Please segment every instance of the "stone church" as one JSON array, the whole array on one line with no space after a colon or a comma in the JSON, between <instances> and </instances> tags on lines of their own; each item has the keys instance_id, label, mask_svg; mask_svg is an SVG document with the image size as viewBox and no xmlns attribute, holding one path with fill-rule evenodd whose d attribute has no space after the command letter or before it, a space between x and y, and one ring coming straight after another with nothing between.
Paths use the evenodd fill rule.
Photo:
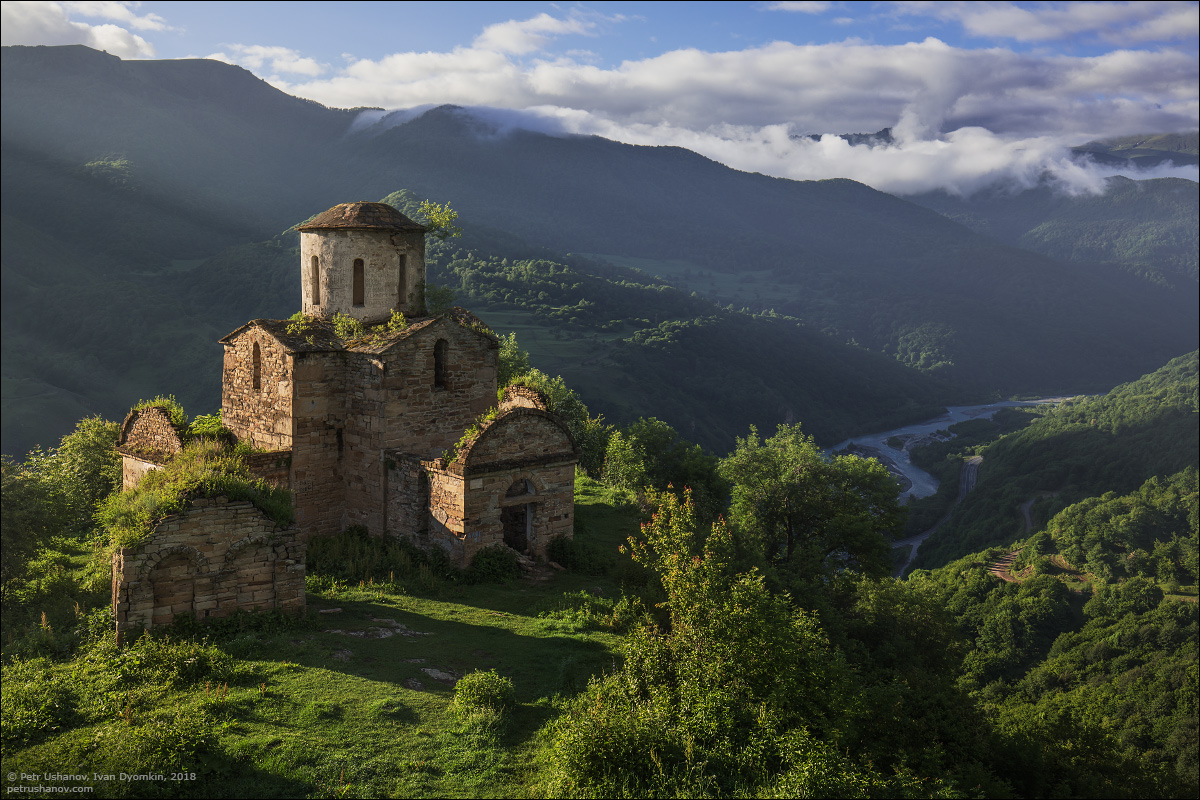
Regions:
<instances>
[{"instance_id":1,"label":"stone church","mask_svg":"<svg viewBox=\"0 0 1200 800\"><path fill-rule=\"evenodd\" d=\"M404 537L426 548L439 548L464 567L481 548L504 544L529 557L544 557L552 538L573 535L574 471L580 452L565 424L548 410L544 396L529 387L512 387L497 397L498 340L475 316L461 309L437 317L425 314L425 229L387 204L362 202L337 205L299 227L303 321L259 319L246 323L220 340L224 348L222 422L237 437L258 449L248 465L263 478L292 490L296 518L290 536L299 542L360 525L375 535ZM181 448L181 438L162 409L142 408L126 417L118 441L127 489ZM114 570L114 605L119 605L120 575L145 575L145 553L127 553L128 561L142 565ZM338 313L362 322L365 334L342 339L329 320ZM277 607L279 599L264 594L226 607ZM145 598L141 603L145 625L184 609L183 600L173 604L174 612L146 610ZM230 573L206 564L200 547L190 556L193 572ZM469 439L463 433L491 408L496 410ZM405 315L407 325L386 327L395 310ZM143 551L155 552L154 535Z\"/></svg>"}]
</instances>

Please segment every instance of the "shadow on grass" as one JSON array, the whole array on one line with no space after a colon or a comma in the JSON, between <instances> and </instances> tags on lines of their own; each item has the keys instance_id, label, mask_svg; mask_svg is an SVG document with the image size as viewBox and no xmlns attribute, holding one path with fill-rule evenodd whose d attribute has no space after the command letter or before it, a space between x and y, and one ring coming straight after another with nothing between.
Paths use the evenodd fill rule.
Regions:
<instances>
[{"instance_id":1,"label":"shadow on grass","mask_svg":"<svg viewBox=\"0 0 1200 800\"><path fill-rule=\"evenodd\" d=\"M494 669L513 680L519 701L527 702L544 697L576 694L585 688L590 678L613 666L616 657L606 635L594 633L566 633L557 629L552 621L494 611L485 606L466 605L409 598L396 598L393 602L339 601L340 614L312 614L316 625L302 645L282 648L283 652L266 655L267 660L290 660L359 678L394 683L400 692L419 691L450 695L455 679L472 671Z\"/></svg>"}]
</instances>

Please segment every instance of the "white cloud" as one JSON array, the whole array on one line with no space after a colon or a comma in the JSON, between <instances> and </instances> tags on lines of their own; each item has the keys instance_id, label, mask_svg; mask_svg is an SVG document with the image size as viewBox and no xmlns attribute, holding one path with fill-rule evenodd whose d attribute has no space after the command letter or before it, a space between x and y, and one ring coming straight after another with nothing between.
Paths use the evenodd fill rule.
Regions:
<instances>
[{"instance_id":1,"label":"white cloud","mask_svg":"<svg viewBox=\"0 0 1200 800\"><path fill-rule=\"evenodd\" d=\"M773 2L768 6L769 10L797 12L811 14L819 14L823 13L832 7L833 3L820 0L803 1L799 0L795 1Z\"/></svg>"},{"instance_id":2,"label":"white cloud","mask_svg":"<svg viewBox=\"0 0 1200 800\"><path fill-rule=\"evenodd\" d=\"M143 38L116 24L91 25L69 19L66 4L51 2L13 2L0 3L0 42L4 45L58 45L81 44L125 58L154 57L155 48ZM124 4L86 4L119 6Z\"/></svg>"},{"instance_id":3,"label":"white cloud","mask_svg":"<svg viewBox=\"0 0 1200 800\"><path fill-rule=\"evenodd\" d=\"M325 73L329 68L327 64L321 64L311 58L301 56L299 52L282 46L271 46L232 44L227 46L233 55L222 52L210 54L208 58L242 66L254 71L266 70L272 73L270 80L274 82L280 81L278 73L286 73L307 77L317 77Z\"/></svg>"},{"instance_id":4,"label":"white cloud","mask_svg":"<svg viewBox=\"0 0 1200 800\"><path fill-rule=\"evenodd\" d=\"M711 53L694 49L677 50L607 69L566 58L519 64L501 52L461 47L450 52L400 53L377 60L360 59L332 77L290 85L288 90L330 105L399 107L446 103L522 108L545 106L585 110L622 124L663 124L700 131L721 123L754 127L784 123L801 132L860 132L895 126L907 138L927 138L963 127L983 127L998 134L1022 137L1052 135L1091 138L1106 135L1191 128L1197 125L1198 88L1195 57L1172 51L1119 51L1091 58L1015 53L1005 49L965 50L930 39L892 47L851 42L802 46L781 41L740 51Z\"/></svg>"},{"instance_id":5,"label":"white cloud","mask_svg":"<svg viewBox=\"0 0 1200 800\"><path fill-rule=\"evenodd\" d=\"M113 0L84 0L62 3L67 9L87 17L97 17L128 25L136 30L164 31L172 29L161 16L152 13L140 16L134 11L141 6L141 2L117 2Z\"/></svg>"},{"instance_id":6,"label":"white cloud","mask_svg":"<svg viewBox=\"0 0 1200 800\"><path fill-rule=\"evenodd\" d=\"M797 45L782 41L730 53L683 49L606 68L568 57L517 62L513 56L516 38L507 39L507 51L481 35L475 45L447 52L397 53L378 60L357 60L333 76L280 87L332 106L426 107L448 103L469 106L497 136L517 126L552 133L594 134L629 143L682 146L739 169L798 179L849 177L888 191L910 193L942 188L965 194L1000 181L1028 185L1049 173L1067 192L1098 191L1104 174L1070 158L1068 146L1104 136L1196 128L1200 117L1196 57L1176 51L1116 51L1090 58L1015 52L1002 48L967 50L932 39L900 45L875 45L855 40L821 45ZM852 145L829 135L816 142L800 134L870 132L890 126L896 139L888 146ZM360 120L359 128L411 119L411 112Z\"/></svg>"},{"instance_id":7,"label":"white cloud","mask_svg":"<svg viewBox=\"0 0 1200 800\"><path fill-rule=\"evenodd\" d=\"M1072 2L1040 3L1024 6L1009 2L986 2L971 0L967 2L899 2L893 4L897 14L931 16L943 20L959 22L969 34L980 37L1009 38L1021 41L1046 41L1088 36L1125 46L1154 41L1194 40L1200 23L1200 10L1195 3L1166 1L1124 2Z\"/></svg>"},{"instance_id":8,"label":"white cloud","mask_svg":"<svg viewBox=\"0 0 1200 800\"><path fill-rule=\"evenodd\" d=\"M511 20L489 26L474 40L472 47L479 50L520 55L543 49L555 36L567 34L588 34L596 24L577 17L563 19L555 18L544 12L528 20Z\"/></svg>"}]
</instances>

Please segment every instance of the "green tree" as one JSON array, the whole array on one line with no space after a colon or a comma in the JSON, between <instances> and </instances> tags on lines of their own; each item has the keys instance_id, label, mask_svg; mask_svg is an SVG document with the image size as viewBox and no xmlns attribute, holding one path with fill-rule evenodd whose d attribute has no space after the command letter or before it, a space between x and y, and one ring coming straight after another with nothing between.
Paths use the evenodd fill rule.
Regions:
<instances>
[{"instance_id":1,"label":"green tree","mask_svg":"<svg viewBox=\"0 0 1200 800\"><path fill-rule=\"evenodd\" d=\"M498 370L498 388L503 389L516 377L524 374L530 371L529 353L521 349L517 341L516 332L511 332L506 336L499 337L500 344Z\"/></svg>"},{"instance_id":2,"label":"green tree","mask_svg":"<svg viewBox=\"0 0 1200 800\"><path fill-rule=\"evenodd\" d=\"M700 446L686 440L670 425L656 418L643 417L610 437L605 455L604 481L612 485L632 489L652 488L661 492L672 486L675 490L691 488L693 501L702 520L712 521L723 509L728 490L727 485L717 472L718 458L705 453Z\"/></svg>"},{"instance_id":3,"label":"green tree","mask_svg":"<svg viewBox=\"0 0 1200 800\"><path fill-rule=\"evenodd\" d=\"M810 579L852 568L869 575L886 575L890 567L890 548L884 534L900 530L905 512L897 502L898 486L885 467L876 461L850 456L827 458L798 425L780 425L777 434L763 441L752 426L749 436L737 440L736 450L720 463L720 474L733 485L731 515L735 528L761 545L765 555Z\"/></svg>"},{"instance_id":4,"label":"green tree","mask_svg":"<svg viewBox=\"0 0 1200 800\"><path fill-rule=\"evenodd\" d=\"M454 290L446 286L426 284L424 288L425 305L429 313L435 316L447 313L454 306L455 296Z\"/></svg>"},{"instance_id":5,"label":"green tree","mask_svg":"<svg viewBox=\"0 0 1200 800\"><path fill-rule=\"evenodd\" d=\"M56 536L82 537L90 531L97 504L120 487L121 462L115 448L119 425L96 417L81 419L73 432L62 438L58 447L48 450L35 449L21 463L4 456L0 465L3 499L0 512L0 579L6 584L22 575L29 560Z\"/></svg>"},{"instance_id":6,"label":"green tree","mask_svg":"<svg viewBox=\"0 0 1200 800\"><path fill-rule=\"evenodd\" d=\"M582 452L580 466L592 477L599 478L603 467L604 456L609 438L612 434L613 426L605 423L603 417L591 417L587 408L575 391L569 388L561 376L553 378L536 369L531 369L509 382L530 386L542 392L548 399L548 410L562 418Z\"/></svg>"},{"instance_id":7,"label":"green tree","mask_svg":"<svg viewBox=\"0 0 1200 800\"><path fill-rule=\"evenodd\" d=\"M621 645L626 659L617 673L591 684L585 694L556 726L554 793L593 796L721 796L768 787L783 769L836 755L837 748L796 754L795 743L815 737L833 743L854 704L850 677L838 652L831 650L815 616L792 608L785 597L769 593L760 574L734 572L732 533L720 522L706 532L698 523L689 492L656 494L658 509L637 539L630 539L631 556L657 574L665 590L668 623L661 628L649 623L632 631ZM848 761L839 766L856 773L861 769Z\"/></svg>"},{"instance_id":8,"label":"green tree","mask_svg":"<svg viewBox=\"0 0 1200 800\"><path fill-rule=\"evenodd\" d=\"M459 214L447 204L443 205L426 199L421 201L417 209L416 219L428 228L427 234L435 237L440 241L444 241L449 238L456 238L462 236L462 229L455 224Z\"/></svg>"}]
</instances>

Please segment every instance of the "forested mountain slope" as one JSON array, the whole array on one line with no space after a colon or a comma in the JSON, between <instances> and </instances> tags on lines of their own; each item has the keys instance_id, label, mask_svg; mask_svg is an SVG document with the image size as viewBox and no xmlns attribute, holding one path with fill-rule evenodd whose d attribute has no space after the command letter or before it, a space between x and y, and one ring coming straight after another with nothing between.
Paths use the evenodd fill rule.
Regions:
<instances>
[{"instance_id":1,"label":"forested mountain slope","mask_svg":"<svg viewBox=\"0 0 1200 800\"><path fill-rule=\"evenodd\" d=\"M738 172L679 148L634 147L601 139L498 129L474 113L443 106L400 124L351 129L359 115L287 96L240 68L213 61L125 61L82 47L3 48L3 304L4 450L14 452L61 435L82 412L118 413L132 398L174 389L196 407L210 407L217 397L217 339L228 327L219 309L196 298L237 298L247 291L268 291L261 304L293 311L298 298L286 250L262 246L255 264L222 255L230 248L266 240L297 221L347 199L373 199L403 187L459 209L465 228L490 229L487 256L521 259L532 249L679 261L766 291L744 301L702 288L710 300L787 314L806 323L804 346L773 337L779 323L755 322L762 346L716 347L729 358L790 350L796 357L773 368L782 375L810 374L820 332L930 372L972 394L1102 391L1194 346L1198 328L1196 293L1162 288L1113 267L1067 263L999 244L931 211L848 180L797 182ZM717 312L696 307L687 316L642 314L606 331L613 367L664 374L663 364L633 354L622 341L679 341L687 358L667 357L681 407L707 407L726 373L703 324L664 333L657 328L671 319L696 320ZM794 386L763 402L755 419L787 418ZM612 384L599 382L595 401L614 410L638 392L609 392ZM556 356L564 374L595 355L562 347ZM506 321L551 339L559 323L516 318ZM765 361L748 370L751 381L773 369ZM893 380L876 379L879 397ZM460 299L475 296L460 280Z\"/></svg>"},{"instance_id":2,"label":"forested mountain slope","mask_svg":"<svg viewBox=\"0 0 1200 800\"><path fill-rule=\"evenodd\" d=\"M969 227L1006 243L1062 260L1115 265L1159 283L1178 287L1179 291L1196 291L1200 243L1197 222L1199 200L1196 182L1178 178L1135 181L1120 177L1112 177L1103 195L1069 196L1044 185L1022 192L1000 191L982 192L967 199L937 192L907 198Z\"/></svg>"},{"instance_id":3,"label":"forested mountain slope","mask_svg":"<svg viewBox=\"0 0 1200 800\"><path fill-rule=\"evenodd\" d=\"M1072 504L1144 491L1147 480L1167 481L1200 462L1200 429L1198 425L1198 354L1194 351L1131 383L1120 386L1102 397L1072 399L1021 430L1007 435L978 451L984 456L976 488L967 494L948 522L922 545L916 560L917 566L937 566L975 550L1013 541L1025 533L1019 505L1040 498L1032 511L1044 522ZM1144 543L1130 545L1124 555L1145 547Z\"/></svg>"}]
</instances>

